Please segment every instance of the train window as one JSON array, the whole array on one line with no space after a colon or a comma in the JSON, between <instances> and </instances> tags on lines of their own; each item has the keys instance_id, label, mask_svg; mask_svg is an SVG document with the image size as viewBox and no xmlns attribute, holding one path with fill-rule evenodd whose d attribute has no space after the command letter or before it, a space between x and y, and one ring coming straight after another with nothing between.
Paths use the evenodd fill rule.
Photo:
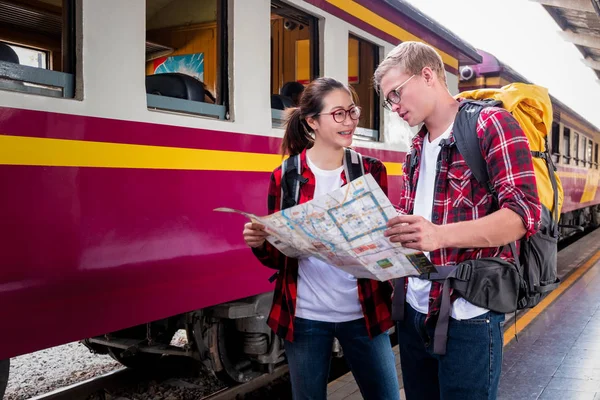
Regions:
<instances>
[{"instance_id":1,"label":"train window","mask_svg":"<svg viewBox=\"0 0 600 400\"><path fill-rule=\"evenodd\" d=\"M598 153L599 147L597 143L595 144L594 159L594 163L596 167L597 170L598 168Z\"/></svg>"},{"instance_id":2,"label":"train window","mask_svg":"<svg viewBox=\"0 0 600 400\"><path fill-rule=\"evenodd\" d=\"M356 132L357 136L379 141L379 97L372 84L372 77L376 67L379 62L379 48L375 45L351 35L348 42L348 81L358 95L359 101L362 108L362 112Z\"/></svg>"},{"instance_id":3,"label":"train window","mask_svg":"<svg viewBox=\"0 0 600 400\"><path fill-rule=\"evenodd\" d=\"M75 47L75 17L74 0L5 0L0 2L0 73L0 89L24 92L31 94L69 98L74 97Z\"/></svg>"},{"instance_id":4,"label":"train window","mask_svg":"<svg viewBox=\"0 0 600 400\"><path fill-rule=\"evenodd\" d=\"M560 124L556 122L552 122L551 152L553 154L560 154Z\"/></svg>"},{"instance_id":5,"label":"train window","mask_svg":"<svg viewBox=\"0 0 600 400\"><path fill-rule=\"evenodd\" d=\"M552 148L548 149L552 157L553 162L560 163L560 156L561 152L560 147L560 124L553 121L552 125L551 140L551 147Z\"/></svg>"},{"instance_id":6,"label":"train window","mask_svg":"<svg viewBox=\"0 0 600 400\"><path fill-rule=\"evenodd\" d=\"M563 142L564 156L563 154L564 159L568 164L570 159L571 154L570 137L570 128L566 127L564 127L563 134Z\"/></svg>"},{"instance_id":7,"label":"train window","mask_svg":"<svg viewBox=\"0 0 600 400\"><path fill-rule=\"evenodd\" d=\"M579 163L579 134L575 132L574 132L573 136L573 140L575 148L574 149L574 153L575 165L578 165Z\"/></svg>"},{"instance_id":8,"label":"train window","mask_svg":"<svg viewBox=\"0 0 600 400\"><path fill-rule=\"evenodd\" d=\"M587 160L590 167L592 166L592 158L593 146L593 142L590 140L587 141L586 156L586 160Z\"/></svg>"},{"instance_id":9,"label":"train window","mask_svg":"<svg viewBox=\"0 0 600 400\"><path fill-rule=\"evenodd\" d=\"M316 18L279 1L271 1L271 98L272 120L273 126L278 127L282 126L283 120L283 109L296 105L299 95L307 84L319 75L318 46L318 22Z\"/></svg>"},{"instance_id":10,"label":"train window","mask_svg":"<svg viewBox=\"0 0 600 400\"><path fill-rule=\"evenodd\" d=\"M193 114L218 119L226 119L228 103L227 69L227 0L174 0L166 2L161 0L146 0L146 87L148 108Z\"/></svg>"},{"instance_id":11,"label":"train window","mask_svg":"<svg viewBox=\"0 0 600 400\"><path fill-rule=\"evenodd\" d=\"M578 155L580 159L581 161L582 159L582 164L585 168L586 162L586 140L585 135L584 137L582 133L581 138L581 146L580 146Z\"/></svg>"}]
</instances>

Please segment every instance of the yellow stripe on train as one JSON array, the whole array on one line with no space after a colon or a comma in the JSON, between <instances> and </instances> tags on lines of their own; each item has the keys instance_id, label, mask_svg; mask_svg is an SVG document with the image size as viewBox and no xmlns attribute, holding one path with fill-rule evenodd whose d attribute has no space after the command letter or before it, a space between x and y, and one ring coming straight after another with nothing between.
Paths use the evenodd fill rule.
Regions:
<instances>
[{"instance_id":1,"label":"yellow stripe on train","mask_svg":"<svg viewBox=\"0 0 600 400\"><path fill-rule=\"evenodd\" d=\"M600 174L597 170L585 172L567 171L558 171L558 174L561 179L566 179L568 178L575 179L579 182L585 180L585 184L583 192L581 197L578 203L586 203L594 200L595 199L599 183L600 183Z\"/></svg>"},{"instance_id":2,"label":"yellow stripe on train","mask_svg":"<svg viewBox=\"0 0 600 400\"><path fill-rule=\"evenodd\" d=\"M372 26L402 41L417 41L422 42L422 39L403 29L392 22L382 17L374 12L352 0L325 0L329 3ZM450 55L436 48L436 49L443 59L444 63L456 69L459 67L458 60Z\"/></svg>"},{"instance_id":3,"label":"yellow stripe on train","mask_svg":"<svg viewBox=\"0 0 600 400\"><path fill-rule=\"evenodd\" d=\"M14 165L72 167L127 168L152 169L185 170L240 171L251 172L270 172L282 162L281 155L273 154L197 149L85 141L11 136L0 135L0 165ZM384 162L389 176L398 176L402 174L402 163Z\"/></svg>"}]
</instances>

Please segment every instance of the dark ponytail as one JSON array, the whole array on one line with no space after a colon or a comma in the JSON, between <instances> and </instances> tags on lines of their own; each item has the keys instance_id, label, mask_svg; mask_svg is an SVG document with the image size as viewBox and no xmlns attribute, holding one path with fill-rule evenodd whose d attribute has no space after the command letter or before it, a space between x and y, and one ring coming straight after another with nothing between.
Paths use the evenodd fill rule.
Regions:
<instances>
[{"instance_id":1,"label":"dark ponytail","mask_svg":"<svg viewBox=\"0 0 600 400\"><path fill-rule=\"evenodd\" d=\"M285 132L281 146L281 153L284 155L288 154L293 155L301 153L306 148L312 147L313 139L310 133L312 130L302 115L300 106L286 109L286 114Z\"/></svg>"},{"instance_id":2,"label":"dark ponytail","mask_svg":"<svg viewBox=\"0 0 600 400\"><path fill-rule=\"evenodd\" d=\"M355 100L355 94L349 87L338 81L332 78L321 77L314 80L304 89L300 98L298 107L290 108L286 109L287 114L285 131L281 146L281 153L284 155L293 155L301 153L304 149L312 147L314 140L312 136L313 131L305 119L320 113L323 108L323 98L330 92L337 89L342 89L347 91Z\"/></svg>"}]
</instances>

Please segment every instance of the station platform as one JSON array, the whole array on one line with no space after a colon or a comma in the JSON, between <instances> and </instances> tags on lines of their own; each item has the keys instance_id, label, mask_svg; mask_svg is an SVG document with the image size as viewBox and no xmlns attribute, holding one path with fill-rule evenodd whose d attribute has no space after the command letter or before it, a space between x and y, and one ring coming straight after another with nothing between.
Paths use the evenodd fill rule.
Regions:
<instances>
[{"instance_id":1,"label":"station platform","mask_svg":"<svg viewBox=\"0 0 600 400\"><path fill-rule=\"evenodd\" d=\"M600 400L600 228L559 252L558 269L561 285L549 295L535 308L519 313L515 322L515 314L508 315L505 324L503 366L498 396L501 400L541 399L545 400L554 399L566 400L575 399ZM354 400L363 399L351 372L328 384L328 400ZM400 386L400 399L405 400L397 345L394 349Z\"/></svg>"}]
</instances>

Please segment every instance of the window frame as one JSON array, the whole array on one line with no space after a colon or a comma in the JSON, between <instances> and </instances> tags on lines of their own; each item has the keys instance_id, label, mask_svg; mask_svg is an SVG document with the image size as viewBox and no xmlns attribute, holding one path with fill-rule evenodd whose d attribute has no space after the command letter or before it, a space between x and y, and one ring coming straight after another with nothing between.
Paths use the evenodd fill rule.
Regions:
<instances>
[{"instance_id":1,"label":"window frame","mask_svg":"<svg viewBox=\"0 0 600 400\"><path fill-rule=\"evenodd\" d=\"M61 41L62 53L62 71L57 71L36 67L32 67L8 62L0 61L0 91L13 91L49 97L75 99L75 74L77 66L76 41L77 23L76 0L63 0L62 11ZM36 48L23 43L16 42L11 40L4 43L26 48ZM47 65L51 60L51 51L46 49L39 49L48 53ZM28 83L34 86L23 84Z\"/></svg>"}]
</instances>

